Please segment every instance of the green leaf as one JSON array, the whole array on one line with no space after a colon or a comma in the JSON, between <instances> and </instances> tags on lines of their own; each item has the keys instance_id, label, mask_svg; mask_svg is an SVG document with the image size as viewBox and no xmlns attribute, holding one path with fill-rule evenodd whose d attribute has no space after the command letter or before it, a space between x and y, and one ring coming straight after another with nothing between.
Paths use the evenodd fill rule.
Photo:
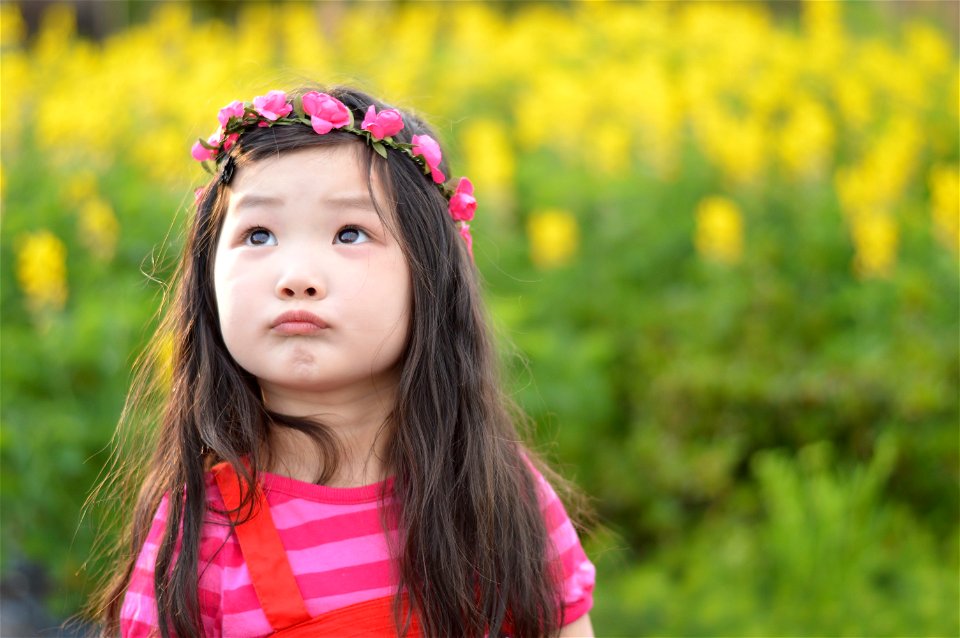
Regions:
<instances>
[{"instance_id":1,"label":"green leaf","mask_svg":"<svg viewBox=\"0 0 960 638\"><path fill-rule=\"evenodd\" d=\"M305 112L303 109L302 100L302 96L295 96L293 100L293 110L295 114L301 118L305 116Z\"/></svg>"},{"instance_id":2,"label":"green leaf","mask_svg":"<svg viewBox=\"0 0 960 638\"><path fill-rule=\"evenodd\" d=\"M378 141L371 142L371 145L378 154L385 159L387 158L387 153L386 149L382 143Z\"/></svg>"}]
</instances>

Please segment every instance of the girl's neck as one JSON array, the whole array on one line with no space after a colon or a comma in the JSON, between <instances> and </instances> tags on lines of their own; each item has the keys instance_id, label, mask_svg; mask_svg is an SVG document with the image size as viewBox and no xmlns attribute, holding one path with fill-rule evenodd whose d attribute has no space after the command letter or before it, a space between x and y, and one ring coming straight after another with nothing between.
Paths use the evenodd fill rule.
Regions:
<instances>
[{"instance_id":1,"label":"girl's neck","mask_svg":"<svg viewBox=\"0 0 960 638\"><path fill-rule=\"evenodd\" d=\"M322 395L299 393L277 392L264 387L264 402L271 411L291 416L315 418L333 431L339 442L339 464L331 479L324 482L331 487L354 487L376 483L384 478L388 469L384 464L390 414L395 400L395 390L387 393L381 389L364 392L345 392ZM287 427L272 425L268 437L268 465L264 469L269 472L306 482L316 483L324 472L322 461L310 436Z\"/></svg>"}]
</instances>

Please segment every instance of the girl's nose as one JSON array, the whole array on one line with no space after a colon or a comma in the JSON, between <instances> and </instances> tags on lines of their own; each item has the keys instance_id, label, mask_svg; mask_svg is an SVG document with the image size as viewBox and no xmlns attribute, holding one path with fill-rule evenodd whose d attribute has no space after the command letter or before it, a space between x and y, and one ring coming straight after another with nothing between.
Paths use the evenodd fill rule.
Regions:
<instances>
[{"instance_id":1,"label":"girl's nose","mask_svg":"<svg viewBox=\"0 0 960 638\"><path fill-rule=\"evenodd\" d=\"M291 286L283 286L278 289L279 296L289 298L295 298L299 297L310 298L319 297L319 289L314 286L300 286L295 285Z\"/></svg>"},{"instance_id":2,"label":"girl's nose","mask_svg":"<svg viewBox=\"0 0 960 638\"><path fill-rule=\"evenodd\" d=\"M309 299L319 299L325 297L326 289L321 277L317 272L310 272L306 269L301 268L291 272L286 273L277 281L276 293L278 297L285 299L294 299L298 298Z\"/></svg>"}]
</instances>

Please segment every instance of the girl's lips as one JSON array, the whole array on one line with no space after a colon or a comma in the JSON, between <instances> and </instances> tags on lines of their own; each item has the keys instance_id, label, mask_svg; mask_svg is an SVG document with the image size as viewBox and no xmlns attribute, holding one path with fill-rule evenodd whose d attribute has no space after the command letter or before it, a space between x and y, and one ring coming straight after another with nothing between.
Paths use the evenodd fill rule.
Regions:
<instances>
[{"instance_id":1,"label":"girl's lips","mask_svg":"<svg viewBox=\"0 0 960 638\"><path fill-rule=\"evenodd\" d=\"M275 332L286 335L305 335L314 334L328 328L328 324L318 316L307 311L299 310L284 312L273 320L271 327Z\"/></svg>"}]
</instances>

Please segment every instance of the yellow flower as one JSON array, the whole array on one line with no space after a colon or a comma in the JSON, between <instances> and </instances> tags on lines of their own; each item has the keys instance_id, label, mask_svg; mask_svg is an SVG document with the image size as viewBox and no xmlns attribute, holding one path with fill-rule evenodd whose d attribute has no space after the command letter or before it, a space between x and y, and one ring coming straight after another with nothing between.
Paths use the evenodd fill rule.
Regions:
<instances>
[{"instance_id":1,"label":"yellow flower","mask_svg":"<svg viewBox=\"0 0 960 638\"><path fill-rule=\"evenodd\" d=\"M921 68L932 74L938 74L948 71L950 67L951 55L950 47L945 38L943 33L935 29L929 25L915 22L908 25L904 34L910 59Z\"/></svg>"},{"instance_id":2,"label":"yellow flower","mask_svg":"<svg viewBox=\"0 0 960 638\"><path fill-rule=\"evenodd\" d=\"M895 221L890 214L880 212L856 214L851 221L851 228L855 251L854 262L854 271L863 278L882 277L890 274L896 262L898 239L898 231Z\"/></svg>"},{"instance_id":3,"label":"yellow flower","mask_svg":"<svg viewBox=\"0 0 960 638\"><path fill-rule=\"evenodd\" d=\"M853 216L864 210L868 210L878 205L868 168L862 165L855 165L838 169L834 178L836 189L843 213L847 216Z\"/></svg>"},{"instance_id":4,"label":"yellow flower","mask_svg":"<svg viewBox=\"0 0 960 638\"><path fill-rule=\"evenodd\" d=\"M56 68L62 61L70 46L74 44L74 37L76 30L76 16L73 8L63 4L54 4L45 11L35 45L34 52L39 66Z\"/></svg>"},{"instance_id":5,"label":"yellow flower","mask_svg":"<svg viewBox=\"0 0 960 638\"><path fill-rule=\"evenodd\" d=\"M0 45L4 49L18 47L23 43L26 32L26 26L20 11L18 7L14 4L8 2L0 5Z\"/></svg>"},{"instance_id":6,"label":"yellow flower","mask_svg":"<svg viewBox=\"0 0 960 638\"><path fill-rule=\"evenodd\" d=\"M929 177L929 183L931 194L931 207L935 233L938 239L946 246L956 252L960 250L960 168L956 165L939 165L932 168Z\"/></svg>"},{"instance_id":7,"label":"yellow flower","mask_svg":"<svg viewBox=\"0 0 960 638\"><path fill-rule=\"evenodd\" d=\"M326 75L331 53L325 37L320 37L323 32L323 13L331 11L333 7L298 2L285 5L283 9L283 16L279 27L281 31L280 43L283 48L283 56L288 65L303 70L314 77L322 77Z\"/></svg>"},{"instance_id":8,"label":"yellow flower","mask_svg":"<svg viewBox=\"0 0 960 638\"><path fill-rule=\"evenodd\" d=\"M529 40L505 23L501 12L486 3L465 2L461 3L444 3L446 23L442 30L446 37L446 49L437 47L434 51L444 51L441 55L449 60L446 67L435 56L434 61L440 71L436 76L436 80L441 83L442 89L435 92L434 99L449 108L457 104L457 97L468 94L478 87L504 81L505 76L529 65L530 56L536 55L536 49ZM499 62L510 59L511 67ZM469 73L459 72L464 69L470 69Z\"/></svg>"},{"instance_id":9,"label":"yellow flower","mask_svg":"<svg viewBox=\"0 0 960 638\"><path fill-rule=\"evenodd\" d=\"M593 146L588 161L603 172L609 175L614 175L629 168L631 152L631 131L611 122L601 122L594 133Z\"/></svg>"},{"instance_id":10,"label":"yellow flower","mask_svg":"<svg viewBox=\"0 0 960 638\"><path fill-rule=\"evenodd\" d=\"M818 75L828 75L834 72L835 66L843 57L845 42L840 3L835 0L809 0L804 4L803 17L807 36L806 45L806 64Z\"/></svg>"},{"instance_id":11,"label":"yellow flower","mask_svg":"<svg viewBox=\"0 0 960 638\"><path fill-rule=\"evenodd\" d=\"M20 237L18 244L16 274L21 287L27 297L27 304L34 312L49 309L59 310L64 307L68 295L66 277L66 248L62 241L48 230L40 230Z\"/></svg>"},{"instance_id":12,"label":"yellow flower","mask_svg":"<svg viewBox=\"0 0 960 638\"><path fill-rule=\"evenodd\" d=\"M752 116L743 117L731 115L717 104L704 104L699 107L694 123L704 153L729 179L738 184L749 184L754 182L760 175L764 168L768 142L764 123Z\"/></svg>"},{"instance_id":13,"label":"yellow flower","mask_svg":"<svg viewBox=\"0 0 960 638\"><path fill-rule=\"evenodd\" d=\"M835 178L836 186L844 213L850 217L878 210L890 210L902 197L914 170L917 158L922 148L923 140L920 126L914 119L902 116L892 118L884 130L871 144L859 163L838 170Z\"/></svg>"},{"instance_id":14,"label":"yellow flower","mask_svg":"<svg viewBox=\"0 0 960 638\"><path fill-rule=\"evenodd\" d=\"M710 260L731 264L740 261L743 251L743 223L741 211L735 202L721 196L711 196L703 199L698 206L696 216L695 244L701 255Z\"/></svg>"},{"instance_id":15,"label":"yellow flower","mask_svg":"<svg viewBox=\"0 0 960 638\"><path fill-rule=\"evenodd\" d=\"M94 197L97 193L97 179L95 174L91 170L84 169L75 174L66 181L63 193L63 198L68 205L73 205L78 202Z\"/></svg>"},{"instance_id":16,"label":"yellow flower","mask_svg":"<svg viewBox=\"0 0 960 638\"><path fill-rule=\"evenodd\" d=\"M661 61L649 57L635 62L606 65L594 78L594 95L617 95L618 99L613 101L596 99L593 107L598 121L594 129L586 132L583 147L592 149L585 161L608 174L630 171L634 148L638 148L638 159L661 177L670 177L676 168L680 134L684 120L682 97Z\"/></svg>"},{"instance_id":17,"label":"yellow flower","mask_svg":"<svg viewBox=\"0 0 960 638\"><path fill-rule=\"evenodd\" d=\"M869 123L874 115L873 96L869 87L858 75L851 73L838 73L833 78L833 90L836 103L842 117L848 125L855 129L862 129Z\"/></svg>"},{"instance_id":18,"label":"yellow flower","mask_svg":"<svg viewBox=\"0 0 960 638\"><path fill-rule=\"evenodd\" d=\"M479 193L488 192L500 192L512 190L515 171L515 161L509 134L500 122L490 119L475 119L462 126L461 141L465 162L465 173L473 180Z\"/></svg>"},{"instance_id":19,"label":"yellow flower","mask_svg":"<svg viewBox=\"0 0 960 638\"><path fill-rule=\"evenodd\" d=\"M183 130L171 125L159 124L151 131L151 143L147 145L135 145L130 154L143 166L145 174L160 183L181 187L195 169L184 150L187 146Z\"/></svg>"},{"instance_id":20,"label":"yellow flower","mask_svg":"<svg viewBox=\"0 0 960 638\"><path fill-rule=\"evenodd\" d=\"M542 269L548 269L562 266L570 262L577 252L579 240L579 230L576 220L572 214L566 211L558 209L548 209L532 213L528 221L527 229L530 246L531 259L536 266Z\"/></svg>"},{"instance_id":21,"label":"yellow flower","mask_svg":"<svg viewBox=\"0 0 960 638\"><path fill-rule=\"evenodd\" d=\"M857 61L858 71L871 83L882 100L900 110L924 110L929 108L929 103L934 94L927 86L925 74L918 71L917 65L882 40L867 40L851 57Z\"/></svg>"},{"instance_id":22,"label":"yellow flower","mask_svg":"<svg viewBox=\"0 0 960 638\"><path fill-rule=\"evenodd\" d=\"M555 67L545 69L536 77L531 85L516 102L517 137L524 148L531 149L544 146L570 152L578 150L585 140L588 132L592 134L593 121L592 96L584 89L580 75L573 69ZM544 116L544 105L562 105L563 125L558 127L552 118Z\"/></svg>"},{"instance_id":23,"label":"yellow flower","mask_svg":"<svg viewBox=\"0 0 960 638\"><path fill-rule=\"evenodd\" d=\"M803 19L807 29L812 32L829 31L839 31L842 27L841 4L835 0L808 0L803 5Z\"/></svg>"},{"instance_id":24,"label":"yellow flower","mask_svg":"<svg viewBox=\"0 0 960 638\"><path fill-rule=\"evenodd\" d=\"M24 121L30 111L29 105L34 79L28 55L20 50L4 51L0 76L0 123L4 153L16 154L22 132L27 128ZM0 5L4 9L8 5Z\"/></svg>"},{"instance_id":25,"label":"yellow flower","mask_svg":"<svg viewBox=\"0 0 960 638\"><path fill-rule=\"evenodd\" d=\"M119 231L119 225L111 207L108 203L99 197L88 199L79 209L79 225L80 241L99 259L106 261L110 260L115 252Z\"/></svg>"},{"instance_id":26,"label":"yellow flower","mask_svg":"<svg viewBox=\"0 0 960 638\"><path fill-rule=\"evenodd\" d=\"M434 38L439 15L437 6L430 3L411 3L403 6L394 17L391 27L394 31L390 53L391 64L375 66L377 85L384 94L398 100L412 93L418 95L423 86L424 70L430 67L431 57L435 53ZM428 106L418 100L421 109Z\"/></svg>"},{"instance_id":27,"label":"yellow flower","mask_svg":"<svg viewBox=\"0 0 960 638\"><path fill-rule=\"evenodd\" d=\"M802 96L794 101L780 135L779 153L784 164L791 174L799 178L816 178L822 175L833 154L834 136L833 125L825 108L818 101Z\"/></svg>"}]
</instances>

